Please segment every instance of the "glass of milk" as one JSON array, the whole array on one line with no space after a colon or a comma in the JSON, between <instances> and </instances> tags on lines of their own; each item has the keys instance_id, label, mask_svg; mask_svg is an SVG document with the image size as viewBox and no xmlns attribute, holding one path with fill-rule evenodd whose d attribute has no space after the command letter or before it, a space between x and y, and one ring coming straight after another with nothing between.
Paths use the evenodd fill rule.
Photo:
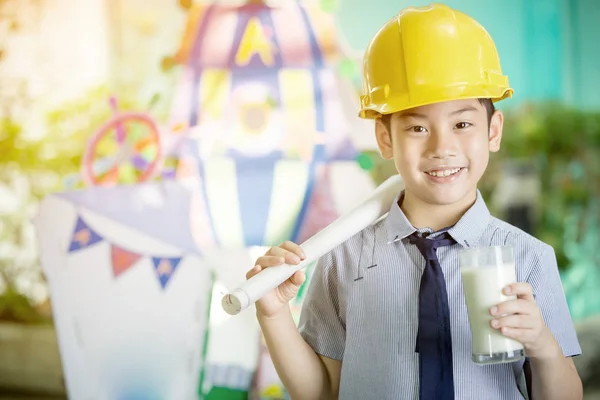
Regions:
<instances>
[{"instance_id":1,"label":"glass of milk","mask_svg":"<svg viewBox=\"0 0 600 400\"><path fill-rule=\"evenodd\" d=\"M472 336L472 360L478 364L497 364L517 361L525 358L524 348L520 342L506 337L497 329L491 328L490 323L492 317L489 311L491 307L505 301L517 298L503 294L503 289L508 285L516 282L516 274L512 246L491 246L487 247L470 248L460 251L459 258L462 281Z\"/></svg>"}]
</instances>

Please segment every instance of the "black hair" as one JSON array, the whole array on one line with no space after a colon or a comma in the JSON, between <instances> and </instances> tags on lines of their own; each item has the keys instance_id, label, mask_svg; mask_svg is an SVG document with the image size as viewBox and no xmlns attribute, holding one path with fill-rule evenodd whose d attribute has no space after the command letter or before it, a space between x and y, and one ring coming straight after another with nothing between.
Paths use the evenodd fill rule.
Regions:
<instances>
[{"instance_id":1,"label":"black hair","mask_svg":"<svg viewBox=\"0 0 600 400\"><path fill-rule=\"evenodd\" d=\"M492 100L488 98L478 98L478 102L484 106L486 110L488 119L488 130L491 124L492 117L496 110L495 106ZM391 114L382 115L381 120L385 127L386 127L387 131L391 133Z\"/></svg>"},{"instance_id":2,"label":"black hair","mask_svg":"<svg viewBox=\"0 0 600 400\"><path fill-rule=\"evenodd\" d=\"M491 121L494 113L495 113L496 109L494 104L492 100L488 98L479 98L478 101L486 108L488 120L488 129L491 125Z\"/></svg>"}]
</instances>

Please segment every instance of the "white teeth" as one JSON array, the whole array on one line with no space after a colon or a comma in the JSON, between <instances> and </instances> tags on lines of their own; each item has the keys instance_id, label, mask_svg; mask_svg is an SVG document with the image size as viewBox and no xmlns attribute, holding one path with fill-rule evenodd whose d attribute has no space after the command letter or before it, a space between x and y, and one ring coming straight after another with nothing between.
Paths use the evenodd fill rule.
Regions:
<instances>
[{"instance_id":1,"label":"white teeth","mask_svg":"<svg viewBox=\"0 0 600 400\"><path fill-rule=\"evenodd\" d=\"M461 168L457 168L453 169L449 169L436 171L427 172L429 175L437 177L446 177L454 174L461 170Z\"/></svg>"}]
</instances>

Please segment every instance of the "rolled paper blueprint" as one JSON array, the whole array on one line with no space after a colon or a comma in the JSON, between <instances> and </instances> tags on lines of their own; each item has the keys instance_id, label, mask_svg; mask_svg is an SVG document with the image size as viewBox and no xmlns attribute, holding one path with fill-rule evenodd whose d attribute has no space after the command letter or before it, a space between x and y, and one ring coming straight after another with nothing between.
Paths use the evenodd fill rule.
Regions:
<instances>
[{"instance_id":1,"label":"rolled paper blueprint","mask_svg":"<svg viewBox=\"0 0 600 400\"><path fill-rule=\"evenodd\" d=\"M302 269L354 235L377 221L388 212L393 201L404 187L402 179L398 174L389 178L376 188L372 195L348 213L341 216L316 234L300 245L306 256L303 261L296 265L283 264L279 266L266 268L256 275L249 279L240 287L225 295L222 300L222 307L229 315L236 315L258 300L267 292L274 289L289 278L297 271Z\"/></svg>"}]
</instances>

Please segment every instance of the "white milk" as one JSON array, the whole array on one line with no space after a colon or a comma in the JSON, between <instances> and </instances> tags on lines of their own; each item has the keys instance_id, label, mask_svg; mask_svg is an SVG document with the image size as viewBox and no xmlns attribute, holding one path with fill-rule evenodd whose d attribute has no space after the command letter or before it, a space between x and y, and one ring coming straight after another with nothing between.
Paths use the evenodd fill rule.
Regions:
<instances>
[{"instance_id":1,"label":"white milk","mask_svg":"<svg viewBox=\"0 0 600 400\"><path fill-rule=\"evenodd\" d=\"M490 326L491 315L489 311L491 307L505 301L515 299L517 296L507 296L502 293L502 289L506 286L516 282L515 268L514 264L504 264L499 266L494 265L461 269L462 280L471 328L472 336L472 353L477 355L484 354L490 355L494 353L510 353L523 349L522 344L501 334L499 330L495 329Z\"/></svg>"}]
</instances>

